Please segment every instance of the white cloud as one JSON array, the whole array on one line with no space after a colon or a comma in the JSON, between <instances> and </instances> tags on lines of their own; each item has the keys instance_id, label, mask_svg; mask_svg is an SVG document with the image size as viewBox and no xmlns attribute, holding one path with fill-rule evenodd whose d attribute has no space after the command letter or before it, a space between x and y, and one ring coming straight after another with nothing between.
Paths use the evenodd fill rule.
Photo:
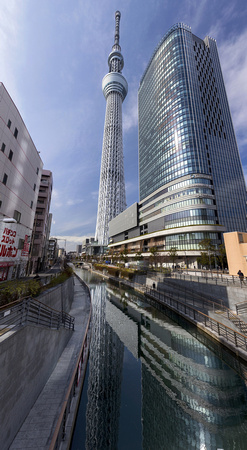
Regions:
<instances>
[{"instance_id":1,"label":"white cloud","mask_svg":"<svg viewBox=\"0 0 247 450\"><path fill-rule=\"evenodd\" d=\"M82 244L83 239L88 236L79 236L61 235L57 235L55 236L51 236L58 240L58 244L59 248L65 248L67 252L76 250L76 246Z\"/></svg>"},{"instance_id":2,"label":"white cloud","mask_svg":"<svg viewBox=\"0 0 247 450\"><path fill-rule=\"evenodd\" d=\"M138 89L137 85L132 85L127 97L128 101L123 106L123 132L127 132L131 129L137 127L138 123L138 118L137 93Z\"/></svg>"},{"instance_id":3,"label":"white cloud","mask_svg":"<svg viewBox=\"0 0 247 450\"><path fill-rule=\"evenodd\" d=\"M82 199L70 199L66 201L66 205L71 206L77 205L84 202L84 200Z\"/></svg>"},{"instance_id":4,"label":"white cloud","mask_svg":"<svg viewBox=\"0 0 247 450\"><path fill-rule=\"evenodd\" d=\"M244 30L241 34L233 36L226 41L219 47L219 51L222 68L226 86L227 93L233 117L234 126L237 132L242 130L246 131L246 121L247 113L246 109L247 101L247 82L246 84L247 76L247 30Z\"/></svg>"},{"instance_id":5,"label":"white cloud","mask_svg":"<svg viewBox=\"0 0 247 450\"><path fill-rule=\"evenodd\" d=\"M21 2L17 0L0 1L0 8L1 12L0 17L0 49L1 71L1 80L12 97L15 102L20 108L20 100L16 86L15 75L15 70L22 56L20 45L21 35L21 27L23 22L23 18L25 2Z\"/></svg>"}]
</instances>

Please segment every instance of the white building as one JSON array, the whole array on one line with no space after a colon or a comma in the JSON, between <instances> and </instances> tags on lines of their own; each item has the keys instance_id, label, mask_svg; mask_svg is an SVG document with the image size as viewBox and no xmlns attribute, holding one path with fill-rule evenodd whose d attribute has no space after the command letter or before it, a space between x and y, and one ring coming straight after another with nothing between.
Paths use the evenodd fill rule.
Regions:
<instances>
[{"instance_id":1,"label":"white building","mask_svg":"<svg viewBox=\"0 0 247 450\"><path fill-rule=\"evenodd\" d=\"M18 110L2 83L0 83L0 281L18 277L25 275L26 266L28 259L29 248L33 225L43 163Z\"/></svg>"}]
</instances>

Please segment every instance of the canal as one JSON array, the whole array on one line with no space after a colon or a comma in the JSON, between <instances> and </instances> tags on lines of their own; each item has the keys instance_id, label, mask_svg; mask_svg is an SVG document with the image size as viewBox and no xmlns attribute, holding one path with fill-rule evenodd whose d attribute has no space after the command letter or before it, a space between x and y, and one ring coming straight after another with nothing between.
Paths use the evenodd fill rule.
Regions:
<instances>
[{"instance_id":1,"label":"canal","mask_svg":"<svg viewBox=\"0 0 247 450\"><path fill-rule=\"evenodd\" d=\"M148 304L143 297L126 290L119 289L86 271L78 270L77 274L90 286L93 307L92 334L89 363L76 423L71 450L105 450L109 449L120 450L189 450L193 449L204 450L247 450L247 368L230 354L188 325L182 326Z\"/></svg>"}]
</instances>

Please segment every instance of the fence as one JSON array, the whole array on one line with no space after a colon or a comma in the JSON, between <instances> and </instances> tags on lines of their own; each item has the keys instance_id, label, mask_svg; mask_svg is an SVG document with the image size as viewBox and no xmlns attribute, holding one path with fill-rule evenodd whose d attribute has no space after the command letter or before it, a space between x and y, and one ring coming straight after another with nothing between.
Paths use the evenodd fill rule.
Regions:
<instances>
[{"instance_id":1,"label":"fence","mask_svg":"<svg viewBox=\"0 0 247 450\"><path fill-rule=\"evenodd\" d=\"M0 335L2 335L21 326L29 324L43 326L51 328L58 329L62 327L70 330L74 330L74 318L68 314L62 311L58 311L51 308L38 301L31 298L25 298L20 301L13 302L6 307L6 305L0 308Z\"/></svg>"},{"instance_id":2,"label":"fence","mask_svg":"<svg viewBox=\"0 0 247 450\"><path fill-rule=\"evenodd\" d=\"M85 376L87 360L89 352L90 336L90 325L92 310L92 303L90 306L90 311L85 333L81 348L77 360L75 368L73 372L69 386L67 391L65 397L60 415L57 424L52 440L50 445L49 450L55 450L59 448L61 443L65 438L66 434L66 425L68 416L70 412L71 404L72 400L76 394L76 387L79 385L81 377L83 382ZM75 275L81 283L86 289L91 302L91 296L90 291L87 285L75 274Z\"/></svg>"},{"instance_id":3,"label":"fence","mask_svg":"<svg viewBox=\"0 0 247 450\"><path fill-rule=\"evenodd\" d=\"M162 305L166 305L185 317L192 319L193 322L203 324L207 328L209 328L220 336L224 338L235 347L240 348L247 351L247 336L242 334L219 322L198 310L191 306L163 293L150 288L146 288L146 294L157 301Z\"/></svg>"},{"instance_id":4,"label":"fence","mask_svg":"<svg viewBox=\"0 0 247 450\"><path fill-rule=\"evenodd\" d=\"M181 280L190 281L206 284L210 284L222 286L238 286L242 288L247 287L247 279L242 280L237 276L226 275L221 273L207 272L198 272L193 274L187 273L181 271L170 273L170 277Z\"/></svg>"}]
</instances>

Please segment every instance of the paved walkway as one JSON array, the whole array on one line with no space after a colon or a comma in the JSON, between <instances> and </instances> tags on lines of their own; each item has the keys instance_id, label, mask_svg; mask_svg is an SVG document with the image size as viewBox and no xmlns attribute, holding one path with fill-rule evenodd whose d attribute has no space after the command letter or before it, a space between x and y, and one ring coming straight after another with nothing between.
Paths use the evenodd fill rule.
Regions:
<instances>
[{"instance_id":1,"label":"paved walkway","mask_svg":"<svg viewBox=\"0 0 247 450\"><path fill-rule=\"evenodd\" d=\"M54 370L22 426L11 445L9 450L21 449L25 450L30 449L48 449L59 417L64 400L79 354L85 333L90 311L90 301L87 291L75 276L74 279L74 299L70 313L75 319L75 329Z\"/></svg>"}]
</instances>

